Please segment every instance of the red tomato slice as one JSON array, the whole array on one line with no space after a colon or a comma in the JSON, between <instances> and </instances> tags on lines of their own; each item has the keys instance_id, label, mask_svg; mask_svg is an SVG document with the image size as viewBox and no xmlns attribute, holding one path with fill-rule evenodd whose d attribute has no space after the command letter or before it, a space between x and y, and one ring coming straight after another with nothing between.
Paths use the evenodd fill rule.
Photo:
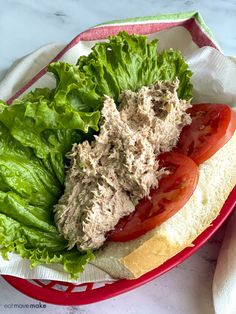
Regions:
<instances>
[{"instance_id":1,"label":"red tomato slice","mask_svg":"<svg viewBox=\"0 0 236 314\"><path fill-rule=\"evenodd\" d=\"M228 105L220 104L199 104L194 106L187 111L191 115L192 121L191 125L184 127L182 131L175 151L186 155L193 159L198 165L208 159L220 149L224 145L227 143L234 133L236 128L236 115Z\"/></svg>"},{"instance_id":2,"label":"red tomato slice","mask_svg":"<svg viewBox=\"0 0 236 314\"><path fill-rule=\"evenodd\" d=\"M160 167L164 167L169 170L169 174L164 176L159 182L158 188L150 191L150 198L145 198L141 200L132 214L121 219L118 223L113 231L109 234L108 239L112 241L121 242L129 241L142 235L161 224L173 215L180 209L182 208L192 195L197 185L199 175L198 171L198 167L193 160L186 156L175 152L162 153L158 158Z\"/></svg>"}]
</instances>

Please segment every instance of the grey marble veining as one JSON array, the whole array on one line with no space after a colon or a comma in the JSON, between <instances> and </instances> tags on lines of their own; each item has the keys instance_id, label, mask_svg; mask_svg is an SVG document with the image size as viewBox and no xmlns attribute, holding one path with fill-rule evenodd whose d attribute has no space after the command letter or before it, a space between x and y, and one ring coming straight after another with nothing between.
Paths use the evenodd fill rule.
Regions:
<instances>
[{"instance_id":1,"label":"grey marble veining","mask_svg":"<svg viewBox=\"0 0 236 314\"><path fill-rule=\"evenodd\" d=\"M171 12L190 11L195 10L200 12L204 19L215 35L225 54L230 55L236 55L236 0L224 0L206 1L202 0L194 1L189 0L185 1L178 0L174 1L159 0L121 0L117 1L111 0L88 0L84 1L78 0L37 1L29 0L0 0L0 38L1 42L0 55L0 79L15 60L47 43L54 42L68 42L79 33L90 26L109 20ZM0 279L0 313L53 313L58 314L62 313L71 314L81 313L94 314L122 313L133 314L145 313L176 314L213 314L211 290L211 285L217 257L223 233L222 229L208 243L181 265L157 279L133 291L104 302L81 307L60 307L49 305L44 309L29 310L12 307L12 304L37 304L39 303L21 294Z\"/></svg>"},{"instance_id":2,"label":"grey marble veining","mask_svg":"<svg viewBox=\"0 0 236 314\"><path fill-rule=\"evenodd\" d=\"M0 37L1 41L0 70L6 70L14 60L47 43L54 42L68 42L80 32L89 27L108 20L148 15L154 15L158 13L164 13L196 10L200 12L208 25L212 29L224 51L228 55L236 55L236 34L234 30L236 29L236 0L226 0L208 1L203 0L193 1L189 0L183 1L179 0L173 1L159 0L121 0L117 1L111 0L63 0L50 1L44 0L39 1L29 0L0 0Z\"/></svg>"}]
</instances>

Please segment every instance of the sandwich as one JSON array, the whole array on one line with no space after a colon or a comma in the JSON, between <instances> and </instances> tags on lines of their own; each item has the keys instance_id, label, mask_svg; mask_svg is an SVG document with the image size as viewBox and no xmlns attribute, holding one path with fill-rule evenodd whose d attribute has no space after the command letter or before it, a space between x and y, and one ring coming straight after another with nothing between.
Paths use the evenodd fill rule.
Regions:
<instances>
[{"instance_id":1,"label":"sandwich","mask_svg":"<svg viewBox=\"0 0 236 314\"><path fill-rule=\"evenodd\" d=\"M0 239L2 256L6 258L8 252L14 252L31 261L31 265L59 263L75 279L89 261L115 278L136 278L155 268L186 247L192 245L192 241L212 223L236 183L236 146L235 135L236 121L235 114L227 104L192 104L191 72L180 52L171 50L157 53L157 41L148 42L146 36L132 35L122 32L109 38L108 42L97 43L88 56L82 56L75 65L58 62L50 64L48 70L56 77L56 88L37 89L25 95L8 107L4 102L0 103L0 125L1 131L0 172L1 177L0 188L1 201L0 208Z\"/></svg>"},{"instance_id":2,"label":"sandwich","mask_svg":"<svg viewBox=\"0 0 236 314\"><path fill-rule=\"evenodd\" d=\"M116 278L136 278L157 267L171 257L191 244L198 235L207 228L218 214L230 192L236 184L235 158L236 154L236 115L227 105L217 104L197 104L190 107L190 102L178 99L177 91L178 82L158 82L148 87L142 87L137 93L128 91L121 94L119 108L110 97L106 97L101 114L100 132L91 143L87 141L74 145L70 155L71 163L65 182L65 191L55 208L55 220L59 231L68 241L70 248L76 245L79 250L98 250L92 263Z\"/></svg>"}]
</instances>

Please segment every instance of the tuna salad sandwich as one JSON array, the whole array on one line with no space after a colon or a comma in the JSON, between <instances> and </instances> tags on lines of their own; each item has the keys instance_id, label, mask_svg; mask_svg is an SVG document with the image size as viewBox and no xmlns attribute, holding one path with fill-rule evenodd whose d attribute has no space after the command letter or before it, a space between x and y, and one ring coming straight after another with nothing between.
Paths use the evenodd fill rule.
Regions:
<instances>
[{"instance_id":1,"label":"tuna salad sandwich","mask_svg":"<svg viewBox=\"0 0 236 314\"><path fill-rule=\"evenodd\" d=\"M142 87L138 92L126 91L121 94L119 109L112 98L106 96L101 113L100 133L91 144L87 141L74 145L70 156L72 161L71 166L67 174L65 184L65 192L55 207L56 212L55 217L59 231L68 240L70 248L76 245L83 250L99 248L105 242L108 232L114 229L120 219L135 211L135 207L142 198L148 197L151 188L157 188L159 178L166 172L165 168L158 168L157 156L162 152L170 151L176 144L183 126L191 122L190 115L186 113L186 109L190 107L190 103L185 100L179 100L177 95L178 81L170 82L158 82L148 87Z\"/></svg>"},{"instance_id":2,"label":"tuna salad sandwich","mask_svg":"<svg viewBox=\"0 0 236 314\"><path fill-rule=\"evenodd\" d=\"M59 62L52 63L47 67L57 80L55 89L43 88L37 89L16 100L10 106L0 101L0 155L0 239L2 255L5 259L10 251L30 260L32 267L42 264L60 264L63 270L76 279L88 262L107 272L115 278L136 278L157 267L192 243L216 218L229 194L236 184L236 115L227 104L192 104L192 85L190 79L192 74L180 52L171 49L158 53L156 40L151 41L145 36L121 32L107 41L96 44L89 55L80 57L76 65Z\"/></svg>"}]
</instances>

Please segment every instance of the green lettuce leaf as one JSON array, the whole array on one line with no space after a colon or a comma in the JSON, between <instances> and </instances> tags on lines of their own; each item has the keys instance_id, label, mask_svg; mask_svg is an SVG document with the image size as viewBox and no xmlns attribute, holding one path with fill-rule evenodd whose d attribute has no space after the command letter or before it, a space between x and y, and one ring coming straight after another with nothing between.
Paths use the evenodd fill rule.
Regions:
<instances>
[{"instance_id":1,"label":"green lettuce leaf","mask_svg":"<svg viewBox=\"0 0 236 314\"><path fill-rule=\"evenodd\" d=\"M116 36L111 36L108 42L99 43L94 46L91 53L87 56L80 57L76 66L67 64L60 62L56 62L49 65L48 70L55 75L57 82L57 86L55 90L55 100L57 104L62 105L69 102L73 108L82 111L93 111L101 108L103 100L105 95L111 96L117 103L120 93L128 89L134 91L145 85L149 85L159 80L173 80L177 77L180 82L178 93L179 97L183 99L190 99L192 96L192 86L190 80L192 74L181 53L171 49L157 54L157 39L149 42L146 36L134 35L129 35L125 32L121 32Z\"/></svg>"},{"instance_id":2,"label":"green lettuce leaf","mask_svg":"<svg viewBox=\"0 0 236 314\"><path fill-rule=\"evenodd\" d=\"M0 235L0 250L3 257L7 258L7 252L14 252L25 258L29 259L32 267L44 263L48 264L59 263L63 265L65 271L69 273L75 279L89 261L95 257L91 251L80 252L75 248L69 251L67 249L67 242L58 232L54 222L53 207L57 202L62 193L65 174L65 154L71 150L72 144L87 138L91 137L91 129L97 132L100 112L80 112L76 110L68 103L60 107L54 100L54 94L52 90L46 89L37 89L24 96L21 100L16 100L8 107L4 102L0 101Z\"/></svg>"},{"instance_id":3,"label":"green lettuce leaf","mask_svg":"<svg viewBox=\"0 0 236 314\"><path fill-rule=\"evenodd\" d=\"M51 226L51 231L46 232L42 229L40 230L34 227L29 227L6 215L0 214L0 233L1 253L4 259L8 259L8 253L13 252L18 254L22 257L28 259L32 268L40 264L46 264L59 263L63 265L64 271L70 274L72 278L76 279L78 274L84 270L84 267L90 260L94 259L94 254L90 251L80 252L75 248L67 252L67 243L58 233L55 227Z\"/></svg>"},{"instance_id":4,"label":"green lettuce leaf","mask_svg":"<svg viewBox=\"0 0 236 314\"><path fill-rule=\"evenodd\" d=\"M53 211L53 206L58 200L62 192L63 187L54 172L45 165L42 159L38 158L31 147L24 146L11 135L7 127L0 121L0 224L0 250L4 258L7 258L7 252L14 252L19 254L24 258L29 258L32 267L42 263L59 263L63 265L65 271L70 273L73 278L81 271L88 261L95 257L91 252L80 252L74 248L72 251L67 251L67 242L58 232L54 222Z\"/></svg>"},{"instance_id":5,"label":"green lettuce leaf","mask_svg":"<svg viewBox=\"0 0 236 314\"><path fill-rule=\"evenodd\" d=\"M100 116L99 111L91 112L80 112L73 109L69 104L65 104L63 107L59 107L51 100L47 98L50 94L47 90L43 90L43 93L39 94L39 90L26 96L21 100L16 100L10 107L0 102L0 120L4 125L10 131L11 135L25 147L31 147L34 151L35 155L43 161L47 165L48 169L52 169L57 176L62 185L64 181L64 164L65 154L71 149L72 143L76 142L77 132L80 131L87 132L91 128L96 131L98 130L98 123Z\"/></svg>"},{"instance_id":6,"label":"green lettuce leaf","mask_svg":"<svg viewBox=\"0 0 236 314\"><path fill-rule=\"evenodd\" d=\"M40 206L48 208L53 205L60 195L61 191L61 186L56 176L44 166L44 163L40 159L36 157L32 149L28 147L24 147L12 137L8 129L0 122L0 190L5 192L12 191L18 194L23 199L27 199L28 202L33 205Z\"/></svg>"},{"instance_id":7,"label":"green lettuce leaf","mask_svg":"<svg viewBox=\"0 0 236 314\"><path fill-rule=\"evenodd\" d=\"M90 76L83 73L76 66L61 62L56 62L49 65L48 71L53 73L55 77L57 82L57 86L54 92L54 100L58 106L63 107L64 105L69 103L75 110L81 111L92 112L101 109L102 102L104 98L104 94L99 94L96 89L96 85Z\"/></svg>"}]
</instances>

